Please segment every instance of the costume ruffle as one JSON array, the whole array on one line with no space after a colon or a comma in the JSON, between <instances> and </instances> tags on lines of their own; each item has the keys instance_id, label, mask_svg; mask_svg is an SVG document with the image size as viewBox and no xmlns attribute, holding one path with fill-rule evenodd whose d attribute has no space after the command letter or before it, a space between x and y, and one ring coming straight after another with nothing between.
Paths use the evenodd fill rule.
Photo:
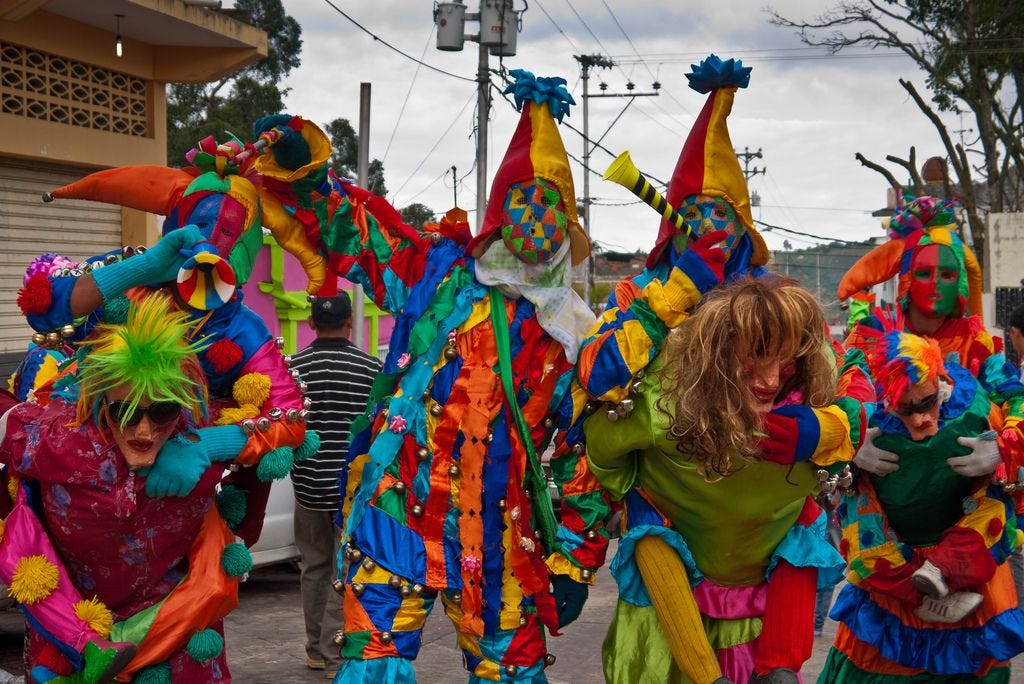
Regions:
<instances>
[{"instance_id":1,"label":"costume ruffle","mask_svg":"<svg viewBox=\"0 0 1024 684\"><path fill-rule=\"evenodd\" d=\"M1016 608L1002 612L980 627L953 629L919 629L906 625L896 616L884 610L872 600L869 593L852 585L846 585L840 593L830 614L831 619L843 622L858 639L877 648L882 656L907 668L919 668L938 675L973 673L981 668L986 657L999 661L1009 660L1024 651L1024 612Z\"/></svg>"},{"instance_id":2,"label":"costume ruffle","mask_svg":"<svg viewBox=\"0 0 1024 684\"><path fill-rule=\"evenodd\" d=\"M411 661L400 657L392 656L366 660L344 659L333 680L333 684L360 684L372 682L416 682L415 673Z\"/></svg>"}]
</instances>

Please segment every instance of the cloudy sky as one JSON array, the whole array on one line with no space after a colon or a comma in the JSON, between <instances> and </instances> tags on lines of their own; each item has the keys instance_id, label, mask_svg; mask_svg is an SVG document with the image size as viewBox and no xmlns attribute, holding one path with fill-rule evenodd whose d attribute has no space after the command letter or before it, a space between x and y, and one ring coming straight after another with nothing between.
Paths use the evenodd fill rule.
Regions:
<instances>
[{"instance_id":1,"label":"cloudy sky","mask_svg":"<svg viewBox=\"0 0 1024 684\"><path fill-rule=\"evenodd\" d=\"M707 53L739 58L753 69L749 88L738 92L729 124L734 147L764 151L754 165L768 171L751 179L750 188L762 198L754 217L770 224L823 237L858 240L883 234L870 212L885 204L885 180L853 159L857 151L880 163L888 153L905 158L914 144L920 161L942 152L937 134L896 81L908 77L923 91L923 77L912 62L894 53L860 50L835 58L802 45L792 31L770 25L760 4L749 0L682 1L678 0L529 0L515 56L502 60L506 69L523 68L543 76L563 76L578 103L567 120L582 131L583 119L579 65L572 55L599 53L612 57L619 66L592 73L591 93L602 80L611 92L624 92L628 80L645 93L655 79L662 84L660 96L637 98L601 142L615 153L628 149L640 169L663 181L669 179L685 137L706 98L687 87L684 74ZM442 213L454 203L451 167L456 166L458 204L467 209L475 209L475 84L418 65L369 37L341 14L341 10L378 37L434 67L468 79L476 77L477 45L468 41L463 52L438 52L429 0L381 0L357 3L339 0L286 0L285 7L303 28L302 65L286 79L288 109L322 124L343 116L357 126L360 82L372 83L370 156L384 161L389 198L398 207L419 201ZM657 233L658 217L623 188L591 174L592 237L607 249L625 251L650 248ZM493 177L519 116L505 99L492 102L488 172ZM604 134L626 102L619 98L590 99L590 130L593 140ZM789 18L810 18L832 4L813 0L774 0L772 5ZM770 249L782 249L784 239L796 250L822 241L772 229L764 234ZM562 135L568 152L581 160L584 147L580 135L563 126ZM602 173L613 157L595 149L590 163L594 171ZM583 165L573 163L577 197L583 196ZM467 0L469 11L477 11L479 0ZM467 34L478 31L476 22L467 22ZM490 57L490 68L499 69L499 59Z\"/></svg>"}]
</instances>

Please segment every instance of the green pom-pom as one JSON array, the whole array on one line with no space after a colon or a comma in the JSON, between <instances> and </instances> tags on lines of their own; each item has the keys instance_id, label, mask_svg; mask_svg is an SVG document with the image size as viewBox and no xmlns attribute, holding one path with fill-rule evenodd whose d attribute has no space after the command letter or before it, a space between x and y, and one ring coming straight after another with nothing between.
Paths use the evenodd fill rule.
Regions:
<instances>
[{"instance_id":1,"label":"green pom-pom","mask_svg":"<svg viewBox=\"0 0 1024 684\"><path fill-rule=\"evenodd\" d=\"M221 567L228 576L235 578L239 578L251 571L253 564L252 557L248 550L241 543L231 543L226 545L222 553L221 560Z\"/></svg>"},{"instance_id":2,"label":"green pom-pom","mask_svg":"<svg viewBox=\"0 0 1024 684\"><path fill-rule=\"evenodd\" d=\"M299 462L308 458L317 452L320 446L321 442L319 435L313 430L307 428L304 439L301 445L294 450L294 461Z\"/></svg>"},{"instance_id":3,"label":"green pom-pom","mask_svg":"<svg viewBox=\"0 0 1024 684\"><path fill-rule=\"evenodd\" d=\"M266 482L280 479L288 475L293 463L293 458L292 449L285 447L278 447L264 455L257 466L257 475L260 480Z\"/></svg>"},{"instance_id":4,"label":"green pom-pom","mask_svg":"<svg viewBox=\"0 0 1024 684\"><path fill-rule=\"evenodd\" d=\"M245 491L238 488L233 485L225 485L221 489L217 496L217 504L218 510L221 516L233 531L241 522L245 515L247 507Z\"/></svg>"},{"instance_id":5,"label":"green pom-pom","mask_svg":"<svg viewBox=\"0 0 1024 684\"><path fill-rule=\"evenodd\" d=\"M206 629L194 634L189 640L187 647L187 651L192 658L199 662L204 663L218 656L222 653L224 644L222 636L214 630L210 629Z\"/></svg>"},{"instance_id":6,"label":"green pom-pom","mask_svg":"<svg viewBox=\"0 0 1024 684\"><path fill-rule=\"evenodd\" d=\"M171 673L170 666L165 662L160 663L144 668L134 675L133 684L170 684L171 680Z\"/></svg>"},{"instance_id":7,"label":"green pom-pom","mask_svg":"<svg viewBox=\"0 0 1024 684\"><path fill-rule=\"evenodd\" d=\"M127 321L127 316L130 303L127 297L120 295L105 302L103 306L103 321L108 324L121 325Z\"/></svg>"}]
</instances>

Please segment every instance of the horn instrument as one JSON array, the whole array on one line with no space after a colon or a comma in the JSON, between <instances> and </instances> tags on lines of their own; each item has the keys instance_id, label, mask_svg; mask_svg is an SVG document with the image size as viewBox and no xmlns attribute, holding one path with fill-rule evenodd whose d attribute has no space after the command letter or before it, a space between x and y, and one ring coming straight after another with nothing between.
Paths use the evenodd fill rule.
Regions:
<instances>
[{"instance_id":1,"label":"horn instrument","mask_svg":"<svg viewBox=\"0 0 1024 684\"><path fill-rule=\"evenodd\" d=\"M612 162L605 172L603 178L621 185L629 190L647 205L653 208L667 221L688 234L691 232L681 216L642 174L632 161L628 151L624 151Z\"/></svg>"}]
</instances>

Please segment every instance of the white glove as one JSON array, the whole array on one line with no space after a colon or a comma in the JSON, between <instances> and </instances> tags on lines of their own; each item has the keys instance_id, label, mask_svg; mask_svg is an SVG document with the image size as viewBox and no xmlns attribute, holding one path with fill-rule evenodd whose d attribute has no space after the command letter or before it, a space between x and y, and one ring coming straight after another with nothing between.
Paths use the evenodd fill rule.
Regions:
<instances>
[{"instance_id":1,"label":"white glove","mask_svg":"<svg viewBox=\"0 0 1024 684\"><path fill-rule=\"evenodd\" d=\"M899 458L898 454L878 448L874 444L874 438L880 434L880 428L869 428L864 442L853 459L853 463L866 472L879 476L884 476L897 470Z\"/></svg>"},{"instance_id":2,"label":"white glove","mask_svg":"<svg viewBox=\"0 0 1024 684\"><path fill-rule=\"evenodd\" d=\"M976 477L990 475L995 472L997 465L1001 462L1001 458L995 433L991 432L982 434L976 437L958 437L957 441L960 445L972 448L972 452L964 456L950 458L945 461L959 475L967 477Z\"/></svg>"}]
</instances>

